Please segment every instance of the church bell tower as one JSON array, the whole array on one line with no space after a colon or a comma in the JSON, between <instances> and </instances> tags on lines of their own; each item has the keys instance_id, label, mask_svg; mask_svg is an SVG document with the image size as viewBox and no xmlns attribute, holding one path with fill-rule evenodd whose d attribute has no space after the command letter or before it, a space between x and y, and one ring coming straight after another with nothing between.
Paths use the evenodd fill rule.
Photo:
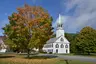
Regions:
<instances>
[{"instance_id":1,"label":"church bell tower","mask_svg":"<svg viewBox=\"0 0 96 64\"><path fill-rule=\"evenodd\" d=\"M59 17L57 23L57 27L56 34L56 38L61 37L59 36L64 36L63 24L61 20L61 15L59 13Z\"/></svg>"}]
</instances>

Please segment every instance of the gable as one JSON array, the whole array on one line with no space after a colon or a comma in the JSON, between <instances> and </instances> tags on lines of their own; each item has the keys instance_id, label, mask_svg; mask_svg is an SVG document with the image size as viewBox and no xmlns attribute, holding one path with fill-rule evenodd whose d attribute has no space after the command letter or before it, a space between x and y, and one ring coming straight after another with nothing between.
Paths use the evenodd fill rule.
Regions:
<instances>
[{"instance_id":1,"label":"gable","mask_svg":"<svg viewBox=\"0 0 96 64\"><path fill-rule=\"evenodd\" d=\"M56 41L56 38L53 38L49 39L46 43L46 44L53 43Z\"/></svg>"},{"instance_id":2,"label":"gable","mask_svg":"<svg viewBox=\"0 0 96 64\"><path fill-rule=\"evenodd\" d=\"M68 43L70 42L64 37L62 36L55 41L57 42Z\"/></svg>"},{"instance_id":3,"label":"gable","mask_svg":"<svg viewBox=\"0 0 96 64\"><path fill-rule=\"evenodd\" d=\"M64 37L62 36L61 36L55 41L58 42L63 42L64 41Z\"/></svg>"},{"instance_id":4,"label":"gable","mask_svg":"<svg viewBox=\"0 0 96 64\"><path fill-rule=\"evenodd\" d=\"M61 36L57 38L52 38L47 41L46 44L57 42L55 41L58 40Z\"/></svg>"}]
</instances>

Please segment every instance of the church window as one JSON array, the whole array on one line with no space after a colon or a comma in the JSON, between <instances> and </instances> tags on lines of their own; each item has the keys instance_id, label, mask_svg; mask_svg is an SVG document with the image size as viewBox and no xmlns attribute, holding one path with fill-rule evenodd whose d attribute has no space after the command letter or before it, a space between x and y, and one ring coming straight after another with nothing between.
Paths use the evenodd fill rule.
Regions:
<instances>
[{"instance_id":1,"label":"church window","mask_svg":"<svg viewBox=\"0 0 96 64\"><path fill-rule=\"evenodd\" d=\"M58 48L59 48L59 45L57 43L55 47Z\"/></svg>"},{"instance_id":2,"label":"church window","mask_svg":"<svg viewBox=\"0 0 96 64\"><path fill-rule=\"evenodd\" d=\"M53 48L53 43L52 46Z\"/></svg>"},{"instance_id":3,"label":"church window","mask_svg":"<svg viewBox=\"0 0 96 64\"><path fill-rule=\"evenodd\" d=\"M53 49L48 49L48 52L53 52Z\"/></svg>"},{"instance_id":4,"label":"church window","mask_svg":"<svg viewBox=\"0 0 96 64\"><path fill-rule=\"evenodd\" d=\"M60 24L58 24L58 27L60 27Z\"/></svg>"},{"instance_id":5,"label":"church window","mask_svg":"<svg viewBox=\"0 0 96 64\"><path fill-rule=\"evenodd\" d=\"M66 43L65 48L68 48L68 45Z\"/></svg>"},{"instance_id":6,"label":"church window","mask_svg":"<svg viewBox=\"0 0 96 64\"><path fill-rule=\"evenodd\" d=\"M61 37L61 41L64 41L63 37L62 39Z\"/></svg>"},{"instance_id":7,"label":"church window","mask_svg":"<svg viewBox=\"0 0 96 64\"><path fill-rule=\"evenodd\" d=\"M57 26L62 27L60 25Z\"/></svg>"},{"instance_id":8,"label":"church window","mask_svg":"<svg viewBox=\"0 0 96 64\"><path fill-rule=\"evenodd\" d=\"M64 48L64 46L65 45L61 44L61 48Z\"/></svg>"}]
</instances>

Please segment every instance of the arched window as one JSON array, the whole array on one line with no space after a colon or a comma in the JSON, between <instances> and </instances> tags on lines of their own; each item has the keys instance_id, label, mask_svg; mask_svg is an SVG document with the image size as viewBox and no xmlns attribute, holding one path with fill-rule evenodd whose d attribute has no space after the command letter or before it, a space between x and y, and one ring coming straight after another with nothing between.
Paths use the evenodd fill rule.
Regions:
<instances>
[{"instance_id":1,"label":"arched window","mask_svg":"<svg viewBox=\"0 0 96 64\"><path fill-rule=\"evenodd\" d=\"M62 38L59 40L64 41L64 39Z\"/></svg>"},{"instance_id":2,"label":"arched window","mask_svg":"<svg viewBox=\"0 0 96 64\"><path fill-rule=\"evenodd\" d=\"M64 48L64 45L62 43L60 47L63 48Z\"/></svg>"},{"instance_id":3,"label":"arched window","mask_svg":"<svg viewBox=\"0 0 96 64\"><path fill-rule=\"evenodd\" d=\"M68 48L68 45L66 43L65 48Z\"/></svg>"},{"instance_id":4,"label":"arched window","mask_svg":"<svg viewBox=\"0 0 96 64\"><path fill-rule=\"evenodd\" d=\"M59 48L59 45L57 44L54 46L57 48Z\"/></svg>"},{"instance_id":5,"label":"arched window","mask_svg":"<svg viewBox=\"0 0 96 64\"><path fill-rule=\"evenodd\" d=\"M58 27L61 27L60 23L59 25L58 23Z\"/></svg>"}]
</instances>

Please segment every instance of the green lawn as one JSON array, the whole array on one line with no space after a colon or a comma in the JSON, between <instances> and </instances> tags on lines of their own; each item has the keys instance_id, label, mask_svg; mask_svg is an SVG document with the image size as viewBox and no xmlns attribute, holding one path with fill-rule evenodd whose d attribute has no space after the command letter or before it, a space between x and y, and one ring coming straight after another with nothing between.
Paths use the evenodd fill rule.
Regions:
<instances>
[{"instance_id":1,"label":"green lawn","mask_svg":"<svg viewBox=\"0 0 96 64\"><path fill-rule=\"evenodd\" d=\"M61 59L51 58L39 56L33 56L29 58L31 59L25 58L25 55L9 54L1 54L0 57L0 64L66 64L70 63L68 64L96 64L96 63L91 63L87 62L77 61L69 60L68 63L67 62L67 61Z\"/></svg>"}]
</instances>

